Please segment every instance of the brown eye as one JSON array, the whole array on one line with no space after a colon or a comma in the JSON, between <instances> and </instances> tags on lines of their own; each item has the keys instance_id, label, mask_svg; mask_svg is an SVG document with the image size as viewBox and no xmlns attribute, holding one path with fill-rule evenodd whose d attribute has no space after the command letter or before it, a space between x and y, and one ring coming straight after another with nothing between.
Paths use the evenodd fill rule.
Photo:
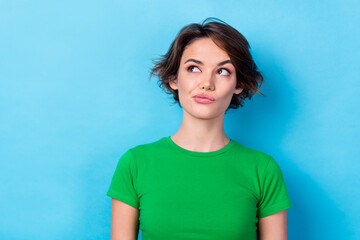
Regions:
<instances>
[{"instance_id":1,"label":"brown eye","mask_svg":"<svg viewBox=\"0 0 360 240\"><path fill-rule=\"evenodd\" d=\"M220 75L230 75L231 72L227 69L223 68L219 70ZM224 73L224 69L225 70L225 74L221 74L220 72Z\"/></svg>"},{"instance_id":2,"label":"brown eye","mask_svg":"<svg viewBox=\"0 0 360 240\"><path fill-rule=\"evenodd\" d=\"M189 66L187 69L188 71L193 72L192 70L195 68L198 69L196 66L192 65L193 66ZM198 70L197 72L199 72Z\"/></svg>"}]
</instances>

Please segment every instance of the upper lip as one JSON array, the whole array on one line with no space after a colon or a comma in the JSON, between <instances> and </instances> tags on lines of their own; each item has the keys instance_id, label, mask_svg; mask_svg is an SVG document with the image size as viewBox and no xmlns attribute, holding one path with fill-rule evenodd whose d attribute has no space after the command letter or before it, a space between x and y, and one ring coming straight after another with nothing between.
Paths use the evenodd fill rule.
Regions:
<instances>
[{"instance_id":1,"label":"upper lip","mask_svg":"<svg viewBox=\"0 0 360 240\"><path fill-rule=\"evenodd\" d=\"M214 101L215 99L211 96L204 94L198 94L193 97L204 98Z\"/></svg>"}]
</instances>

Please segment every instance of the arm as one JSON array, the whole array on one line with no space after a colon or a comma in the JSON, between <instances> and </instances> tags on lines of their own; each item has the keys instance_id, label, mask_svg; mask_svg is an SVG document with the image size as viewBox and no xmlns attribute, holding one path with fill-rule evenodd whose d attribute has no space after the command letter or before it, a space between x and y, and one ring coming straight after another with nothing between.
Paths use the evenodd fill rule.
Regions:
<instances>
[{"instance_id":1,"label":"arm","mask_svg":"<svg viewBox=\"0 0 360 240\"><path fill-rule=\"evenodd\" d=\"M111 240L138 240L138 224L139 210L123 202L116 199L112 198L111 209Z\"/></svg>"},{"instance_id":2,"label":"arm","mask_svg":"<svg viewBox=\"0 0 360 240\"><path fill-rule=\"evenodd\" d=\"M258 227L259 227L258 238L260 240L287 240L287 214L286 209L282 211L278 212L269 216L261 218L259 218Z\"/></svg>"}]
</instances>

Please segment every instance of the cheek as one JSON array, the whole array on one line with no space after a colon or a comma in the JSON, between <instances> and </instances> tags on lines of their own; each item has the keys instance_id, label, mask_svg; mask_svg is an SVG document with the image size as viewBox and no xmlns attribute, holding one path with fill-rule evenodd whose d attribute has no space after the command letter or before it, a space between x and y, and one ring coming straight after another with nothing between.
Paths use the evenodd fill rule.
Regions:
<instances>
[{"instance_id":1,"label":"cheek","mask_svg":"<svg viewBox=\"0 0 360 240\"><path fill-rule=\"evenodd\" d=\"M225 103L226 102L227 103L231 101L233 94L233 92L231 91L229 92L228 93L225 97L226 99Z\"/></svg>"},{"instance_id":2,"label":"cheek","mask_svg":"<svg viewBox=\"0 0 360 240\"><path fill-rule=\"evenodd\" d=\"M192 76L188 74L185 74L181 76L179 75L178 85L180 89L187 92L188 91L190 91L196 87L196 79Z\"/></svg>"},{"instance_id":3,"label":"cheek","mask_svg":"<svg viewBox=\"0 0 360 240\"><path fill-rule=\"evenodd\" d=\"M235 86L236 83L233 82L229 79L225 80L227 81L222 81L222 84L218 86L219 93L226 98L230 97L234 94ZM222 80L224 80L223 78Z\"/></svg>"}]
</instances>

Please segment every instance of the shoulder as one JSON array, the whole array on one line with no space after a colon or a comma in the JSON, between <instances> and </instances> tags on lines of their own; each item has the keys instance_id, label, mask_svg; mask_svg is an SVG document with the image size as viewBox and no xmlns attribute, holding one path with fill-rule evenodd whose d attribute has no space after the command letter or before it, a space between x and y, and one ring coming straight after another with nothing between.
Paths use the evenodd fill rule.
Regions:
<instances>
[{"instance_id":1,"label":"shoulder","mask_svg":"<svg viewBox=\"0 0 360 240\"><path fill-rule=\"evenodd\" d=\"M163 143L165 143L165 137L164 137L154 141L145 143L139 144L128 149L127 152L129 152L133 157L142 156L152 155L158 153L167 146Z\"/></svg>"},{"instance_id":2,"label":"shoulder","mask_svg":"<svg viewBox=\"0 0 360 240\"><path fill-rule=\"evenodd\" d=\"M240 142L234 141L235 143L235 152L238 158L241 159L246 160L247 163L255 165L255 167L260 168L266 168L269 163L271 162L275 162L274 158L269 154L265 152L258 149L252 148L239 143Z\"/></svg>"},{"instance_id":3,"label":"shoulder","mask_svg":"<svg viewBox=\"0 0 360 240\"><path fill-rule=\"evenodd\" d=\"M245 159L246 164L255 171L260 178L266 178L268 177L269 179L277 177L282 177L282 172L281 168L279 164L274 158L273 156L267 153L260 150L248 147L243 145L239 143L237 143L237 151L240 156L244 161Z\"/></svg>"}]
</instances>

